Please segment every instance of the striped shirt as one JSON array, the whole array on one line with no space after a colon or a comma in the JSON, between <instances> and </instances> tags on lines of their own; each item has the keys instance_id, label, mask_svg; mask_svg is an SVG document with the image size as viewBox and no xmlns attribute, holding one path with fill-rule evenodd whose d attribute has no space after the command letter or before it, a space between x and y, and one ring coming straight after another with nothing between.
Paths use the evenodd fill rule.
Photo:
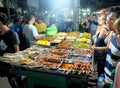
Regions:
<instances>
[{"instance_id":1,"label":"striped shirt","mask_svg":"<svg viewBox=\"0 0 120 88\"><path fill-rule=\"evenodd\" d=\"M110 40L109 48L106 59L105 66L104 71L105 69L105 80L110 81L108 82L112 82L111 75L112 70L116 67L117 64L120 60L120 47L117 42L114 36L114 33L112 36L111 42Z\"/></svg>"}]
</instances>

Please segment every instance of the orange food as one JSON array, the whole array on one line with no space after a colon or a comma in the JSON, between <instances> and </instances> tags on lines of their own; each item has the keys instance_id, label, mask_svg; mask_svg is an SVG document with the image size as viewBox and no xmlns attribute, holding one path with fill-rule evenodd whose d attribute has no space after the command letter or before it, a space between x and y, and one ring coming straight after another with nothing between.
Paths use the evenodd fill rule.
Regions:
<instances>
[{"instance_id":1,"label":"orange food","mask_svg":"<svg viewBox=\"0 0 120 88\"><path fill-rule=\"evenodd\" d=\"M65 63L61 65L63 66L59 67L62 69L69 70L74 68L74 64L71 64Z\"/></svg>"},{"instance_id":2,"label":"orange food","mask_svg":"<svg viewBox=\"0 0 120 88\"><path fill-rule=\"evenodd\" d=\"M55 36L48 36L50 37L45 37L41 39L43 40L52 41L53 40L57 37Z\"/></svg>"},{"instance_id":3,"label":"orange food","mask_svg":"<svg viewBox=\"0 0 120 88\"><path fill-rule=\"evenodd\" d=\"M73 52L83 54L92 54L92 50L88 49L75 49L77 50L73 50Z\"/></svg>"},{"instance_id":4,"label":"orange food","mask_svg":"<svg viewBox=\"0 0 120 88\"><path fill-rule=\"evenodd\" d=\"M66 47L66 48L70 47L73 43L74 42L68 41L63 41L62 43L58 44L58 47Z\"/></svg>"},{"instance_id":5,"label":"orange food","mask_svg":"<svg viewBox=\"0 0 120 88\"><path fill-rule=\"evenodd\" d=\"M68 53L70 51L68 49L62 48L52 48L50 51L50 52L55 53Z\"/></svg>"}]
</instances>

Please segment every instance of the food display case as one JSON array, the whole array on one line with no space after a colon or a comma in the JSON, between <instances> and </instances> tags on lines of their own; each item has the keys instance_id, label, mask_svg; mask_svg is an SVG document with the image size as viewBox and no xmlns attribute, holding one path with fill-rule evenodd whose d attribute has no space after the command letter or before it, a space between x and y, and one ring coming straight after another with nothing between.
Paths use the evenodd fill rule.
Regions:
<instances>
[{"instance_id":1,"label":"food display case","mask_svg":"<svg viewBox=\"0 0 120 88\"><path fill-rule=\"evenodd\" d=\"M36 45L33 46L23 51L20 51L16 53L12 54L8 53L4 54L4 56L0 58L1 63L2 62L11 64L12 68L11 70L10 68L10 72L16 74L24 75L28 77L28 88L33 88L35 84L36 85L40 85L58 88L86 88L87 86L88 78L92 71L92 55L93 53L91 49L87 47L88 48L76 48L72 47L75 42L76 44L76 38L78 38L77 36L79 36L79 32L74 32L70 34L69 33L69 38L66 39L67 35L66 33L59 33L55 35L57 36L48 37L41 40L44 41L48 41L46 44L46 42L44 43L39 40L37 41ZM47 43L50 42L57 38L58 40L58 38L62 40L63 41L54 46L50 46L52 45ZM72 34L72 40L73 41L68 41L71 39L69 39ZM64 38L62 37L60 36L64 36ZM75 38L73 38L74 37L75 35Z\"/></svg>"}]
</instances>

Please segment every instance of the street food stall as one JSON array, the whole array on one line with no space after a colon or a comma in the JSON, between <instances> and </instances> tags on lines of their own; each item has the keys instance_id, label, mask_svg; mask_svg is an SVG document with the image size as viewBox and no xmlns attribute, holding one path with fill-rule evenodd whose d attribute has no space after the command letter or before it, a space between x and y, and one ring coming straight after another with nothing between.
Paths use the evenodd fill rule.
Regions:
<instances>
[{"instance_id":1,"label":"street food stall","mask_svg":"<svg viewBox=\"0 0 120 88\"><path fill-rule=\"evenodd\" d=\"M5 63L10 64L11 68L9 70L10 73L14 74L23 75L27 77L27 80L28 88L33 88L36 86L46 87L51 88L87 88L88 78L91 73L93 68L92 63L92 56L93 52L90 48L90 42L91 44L90 38L90 34L88 33L80 33L75 31L75 32L68 33L70 34L64 32L58 33L54 36L49 36L37 41L35 45L23 51L19 51L19 52L13 54L9 53L5 53L3 57L0 58L0 61Z\"/></svg>"}]
</instances>

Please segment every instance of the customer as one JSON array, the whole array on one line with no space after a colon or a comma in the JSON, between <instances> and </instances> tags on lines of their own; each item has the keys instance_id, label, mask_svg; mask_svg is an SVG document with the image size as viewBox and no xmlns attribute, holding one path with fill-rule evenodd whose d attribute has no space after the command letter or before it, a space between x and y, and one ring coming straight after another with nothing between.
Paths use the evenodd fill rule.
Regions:
<instances>
[{"instance_id":1,"label":"customer","mask_svg":"<svg viewBox=\"0 0 120 88\"><path fill-rule=\"evenodd\" d=\"M107 51L104 51L103 48L100 47L107 47L108 40L108 36L110 33L110 31L106 24L106 16L107 15L103 14L98 18L98 22L99 26L98 27L95 35L96 35L95 43L92 47L94 50L94 59L96 63L97 61L97 66L98 76L99 78L100 74L103 74L104 72L105 61L106 57Z\"/></svg>"},{"instance_id":2,"label":"customer","mask_svg":"<svg viewBox=\"0 0 120 88\"><path fill-rule=\"evenodd\" d=\"M91 20L88 20L90 27L91 38L93 35L94 35L98 26L98 19L95 13L94 15L93 13L92 18Z\"/></svg>"},{"instance_id":3,"label":"customer","mask_svg":"<svg viewBox=\"0 0 120 88\"><path fill-rule=\"evenodd\" d=\"M19 45L20 41L19 43L19 38L17 33L11 30L9 30L11 29L7 27L7 20L8 22L7 17L6 15L0 15L0 32L1 30L0 35L0 40L2 40L3 38L3 40L7 46L7 48L5 52L8 53L6 52L10 53L14 53L18 51L19 51Z\"/></svg>"},{"instance_id":4,"label":"customer","mask_svg":"<svg viewBox=\"0 0 120 88\"><path fill-rule=\"evenodd\" d=\"M120 17L114 22L113 27L115 31L115 33L119 35L120 33Z\"/></svg>"},{"instance_id":5,"label":"customer","mask_svg":"<svg viewBox=\"0 0 120 88\"><path fill-rule=\"evenodd\" d=\"M29 16L28 14L27 23L24 27L23 30L23 35L25 36L27 44L27 47L30 47L34 45L36 41L37 40L45 36L41 35L39 35L35 26L33 25L35 21L35 16L34 16L30 14Z\"/></svg>"},{"instance_id":6,"label":"customer","mask_svg":"<svg viewBox=\"0 0 120 88\"><path fill-rule=\"evenodd\" d=\"M0 32L1 30L0 35L0 41L3 40L7 47L4 53L2 54L7 53L14 53L18 51L19 51L19 45L20 43L17 33L11 30L10 29L7 25L7 20L8 22L7 16L5 14L1 14L3 15L0 15ZM3 69L4 67L3 71L2 69L3 73L5 71L6 74L7 74L8 79L9 82L12 88L21 88L21 77L16 75L10 74L9 71L7 70L6 71L4 69L5 69L6 69L6 64L5 66L3 65L2 64L1 62L0 65L0 66L4 66ZM7 71L9 73L6 73L6 72Z\"/></svg>"},{"instance_id":7,"label":"customer","mask_svg":"<svg viewBox=\"0 0 120 88\"><path fill-rule=\"evenodd\" d=\"M116 30L113 29L113 23L120 17L120 6L113 6L112 8L111 6L110 12L110 16L109 25L110 23L109 27L111 30L112 28L114 32L113 34L110 42L108 51L106 59L105 68L105 82L109 84L110 84L114 81L111 79L111 74L112 70L116 67L116 65L120 59L120 38Z\"/></svg>"},{"instance_id":8,"label":"customer","mask_svg":"<svg viewBox=\"0 0 120 88\"><path fill-rule=\"evenodd\" d=\"M22 16L21 16L18 14L17 13L14 17L13 22L14 24L9 28L12 30L18 33L18 34L20 41L20 50L22 50L26 49L26 44L25 39L22 32L23 32L23 27L21 26L22 22Z\"/></svg>"},{"instance_id":9,"label":"customer","mask_svg":"<svg viewBox=\"0 0 120 88\"><path fill-rule=\"evenodd\" d=\"M120 62L117 64L116 71L114 79L114 86L113 84L114 87L112 88L119 88L120 86L119 79L120 81L120 75L119 77L120 73ZM120 43L120 16L115 22L113 26L114 30L115 28L116 35L116 39L118 42L119 47L120 45L119 46Z\"/></svg>"}]
</instances>

